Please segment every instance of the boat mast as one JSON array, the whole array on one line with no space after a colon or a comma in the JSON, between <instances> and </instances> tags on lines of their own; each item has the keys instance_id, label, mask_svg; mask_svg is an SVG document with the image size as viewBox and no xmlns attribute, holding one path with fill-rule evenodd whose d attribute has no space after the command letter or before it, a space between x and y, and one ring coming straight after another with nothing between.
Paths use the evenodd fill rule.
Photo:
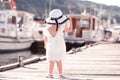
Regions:
<instances>
[{"instance_id":1,"label":"boat mast","mask_svg":"<svg viewBox=\"0 0 120 80\"><path fill-rule=\"evenodd\" d=\"M49 3L49 13L51 11L52 5L52 0L50 0Z\"/></svg>"}]
</instances>

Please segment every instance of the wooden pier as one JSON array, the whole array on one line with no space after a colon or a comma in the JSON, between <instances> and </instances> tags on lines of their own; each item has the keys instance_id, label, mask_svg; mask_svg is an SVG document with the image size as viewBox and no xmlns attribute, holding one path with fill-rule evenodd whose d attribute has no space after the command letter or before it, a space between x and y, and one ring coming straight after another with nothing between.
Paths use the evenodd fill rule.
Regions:
<instances>
[{"instance_id":1,"label":"wooden pier","mask_svg":"<svg viewBox=\"0 0 120 80\"><path fill-rule=\"evenodd\" d=\"M66 79L63 80L120 80L120 44L112 43L100 43L100 44L92 46L93 47L88 47L87 49L83 48L84 50L77 52L73 54L66 54L66 56L63 62L64 69L63 70L64 76L66 76ZM31 63L33 64L26 65L23 67L21 67L6 71L2 72L0 72L0 80L51 80L53 79L49 79L45 78L47 76L47 72L48 64L44 59L44 61L40 61L36 63ZM54 78L53 80L59 80L57 73L57 70L55 65L54 74Z\"/></svg>"}]
</instances>

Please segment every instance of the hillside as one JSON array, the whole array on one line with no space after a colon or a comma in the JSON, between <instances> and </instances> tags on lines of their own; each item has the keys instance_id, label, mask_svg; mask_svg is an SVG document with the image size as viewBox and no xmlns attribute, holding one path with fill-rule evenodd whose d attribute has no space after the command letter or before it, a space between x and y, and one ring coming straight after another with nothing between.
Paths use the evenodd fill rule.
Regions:
<instances>
[{"instance_id":1,"label":"hillside","mask_svg":"<svg viewBox=\"0 0 120 80\"><path fill-rule=\"evenodd\" d=\"M41 16L39 17L44 18L46 13L47 15L50 9L58 8L62 10L65 14L67 14L71 12L71 13L80 14L84 9L88 10L86 11L92 13L90 14L98 15L98 12L102 12L101 14L103 19L107 19L108 15L109 16L113 18L116 18L119 23L120 21L120 7L114 6L107 6L103 4L102 5L100 4L95 3L88 1L76 0L15 0L16 4L17 4L17 8L18 10L22 10L30 12L36 15L37 16ZM102 11L99 10L102 9ZM51 3L49 2L51 1Z\"/></svg>"}]
</instances>

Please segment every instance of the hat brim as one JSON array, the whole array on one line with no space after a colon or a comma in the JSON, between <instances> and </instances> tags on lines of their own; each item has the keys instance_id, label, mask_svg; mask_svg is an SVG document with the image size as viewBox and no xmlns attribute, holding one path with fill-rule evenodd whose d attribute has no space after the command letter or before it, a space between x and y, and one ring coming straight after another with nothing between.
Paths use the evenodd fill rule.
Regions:
<instances>
[{"instance_id":1,"label":"hat brim","mask_svg":"<svg viewBox=\"0 0 120 80\"><path fill-rule=\"evenodd\" d=\"M67 16L63 15L61 18L57 19L58 23L58 24L62 24L68 20L69 18ZM56 21L50 18L47 18L46 21L47 24L56 24Z\"/></svg>"}]
</instances>

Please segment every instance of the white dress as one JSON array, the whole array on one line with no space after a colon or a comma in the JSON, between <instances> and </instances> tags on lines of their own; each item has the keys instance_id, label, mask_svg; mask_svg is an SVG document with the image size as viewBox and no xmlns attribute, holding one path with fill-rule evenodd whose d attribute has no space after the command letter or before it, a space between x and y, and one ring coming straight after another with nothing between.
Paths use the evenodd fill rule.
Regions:
<instances>
[{"instance_id":1,"label":"white dress","mask_svg":"<svg viewBox=\"0 0 120 80\"><path fill-rule=\"evenodd\" d=\"M55 36L53 37L50 33L47 28L44 30L44 35L47 36L46 52L46 55L47 61L58 61L63 59L63 58L66 53L66 47L64 37L64 32L63 34L64 26L66 25L63 24L59 26L58 29L58 30ZM49 26L51 25L46 25Z\"/></svg>"}]
</instances>

